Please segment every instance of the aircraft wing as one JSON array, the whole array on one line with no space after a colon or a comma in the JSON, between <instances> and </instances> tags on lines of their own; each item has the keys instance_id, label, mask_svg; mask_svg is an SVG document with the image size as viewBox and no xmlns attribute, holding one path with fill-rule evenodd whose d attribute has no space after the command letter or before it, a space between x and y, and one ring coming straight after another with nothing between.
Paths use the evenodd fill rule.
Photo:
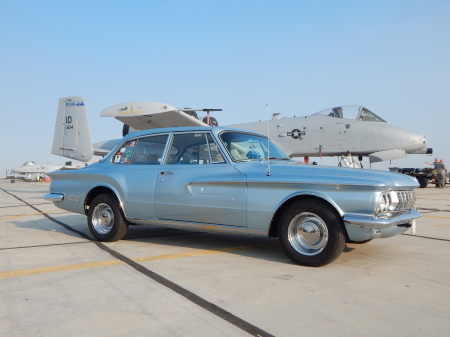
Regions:
<instances>
[{"instance_id":1,"label":"aircraft wing","mask_svg":"<svg viewBox=\"0 0 450 337\"><path fill-rule=\"evenodd\" d=\"M208 126L208 125L183 111L169 105L163 103L143 101L138 101L136 102L131 102L114 105L102 111L100 115L102 117L113 117L136 130L142 130L156 128L187 126Z\"/></svg>"}]
</instances>

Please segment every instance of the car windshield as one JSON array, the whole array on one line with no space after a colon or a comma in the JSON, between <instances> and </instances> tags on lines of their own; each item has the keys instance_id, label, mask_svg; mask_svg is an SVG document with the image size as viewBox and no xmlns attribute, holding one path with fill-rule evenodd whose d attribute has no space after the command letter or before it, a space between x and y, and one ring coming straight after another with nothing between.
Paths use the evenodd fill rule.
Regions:
<instances>
[{"instance_id":1,"label":"car windshield","mask_svg":"<svg viewBox=\"0 0 450 337\"><path fill-rule=\"evenodd\" d=\"M274 144L266 138L257 135L238 132L224 132L219 135L221 140L228 152L234 161L263 160L268 158L273 159L289 160L288 156Z\"/></svg>"}]
</instances>

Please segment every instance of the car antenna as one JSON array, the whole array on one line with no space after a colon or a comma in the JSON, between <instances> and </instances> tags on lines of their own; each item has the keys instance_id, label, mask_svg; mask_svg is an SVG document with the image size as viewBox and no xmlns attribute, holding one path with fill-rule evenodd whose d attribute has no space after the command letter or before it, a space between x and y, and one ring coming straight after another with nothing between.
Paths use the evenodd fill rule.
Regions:
<instances>
[{"instance_id":1,"label":"car antenna","mask_svg":"<svg viewBox=\"0 0 450 337\"><path fill-rule=\"evenodd\" d=\"M269 126L268 109L268 104L266 104L266 115L267 133L267 138L268 142L267 143L267 147L268 151L267 156L268 169L267 176L271 176L270 161L270 141Z\"/></svg>"}]
</instances>

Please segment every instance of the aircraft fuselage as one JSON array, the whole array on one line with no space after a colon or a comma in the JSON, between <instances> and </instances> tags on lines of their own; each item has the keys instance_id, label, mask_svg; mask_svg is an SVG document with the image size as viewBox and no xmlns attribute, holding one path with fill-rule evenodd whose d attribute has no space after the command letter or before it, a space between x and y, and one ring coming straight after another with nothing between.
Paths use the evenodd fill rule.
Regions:
<instances>
[{"instance_id":1,"label":"aircraft fuselage","mask_svg":"<svg viewBox=\"0 0 450 337\"><path fill-rule=\"evenodd\" d=\"M267 135L268 129L270 138L292 157L305 156L335 156L344 154L348 151L355 155L366 155L376 152L394 149L402 149L407 153L416 153L427 147L427 141L423 135L382 122L371 122L314 115L310 116L292 117L242 124L231 125L234 127L249 130Z\"/></svg>"}]
</instances>

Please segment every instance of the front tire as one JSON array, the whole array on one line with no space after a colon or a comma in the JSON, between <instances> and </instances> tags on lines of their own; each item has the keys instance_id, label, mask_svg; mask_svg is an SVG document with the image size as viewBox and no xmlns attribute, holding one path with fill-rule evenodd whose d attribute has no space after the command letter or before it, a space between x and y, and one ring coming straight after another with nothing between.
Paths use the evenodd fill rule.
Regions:
<instances>
[{"instance_id":1,"label":"front tire","mask_svg":"<svg viewBox=\"0 0 450 337\"><path fill-rule=\"evenodd\" d=\"M346 241L342 221L339 216L330 206L323 202L314 200L304 200L295 202L287 208L281 218L279 226L279 238L282 246L287 256L297 263L305 266L318 267L328 264L338 258L344 249Z\"/></svg>"},{"instance_id":2,"label":"front tire","mask_svg":"<svg viewBox=\"0 0 450 337\"><path fill-rule=\"evenodd\" d=\"M125 218L116 197L110 194L101 194L94 198L88 210L88 226L91 233L97 241L112 242L122 239L126 235L128 228L128 223Z\"/></svg>"},{"instance_id":3,"label":"front tire","mask_svg":"<svg viewBox=\"0 0 450 337\"><path fill-rule=\"evenodd\" d=\"M358 241L348 240L347 243L358 244L365 244L370 242L374 239L366 239L368 240Z\"/></svg>"}]
</instances>

